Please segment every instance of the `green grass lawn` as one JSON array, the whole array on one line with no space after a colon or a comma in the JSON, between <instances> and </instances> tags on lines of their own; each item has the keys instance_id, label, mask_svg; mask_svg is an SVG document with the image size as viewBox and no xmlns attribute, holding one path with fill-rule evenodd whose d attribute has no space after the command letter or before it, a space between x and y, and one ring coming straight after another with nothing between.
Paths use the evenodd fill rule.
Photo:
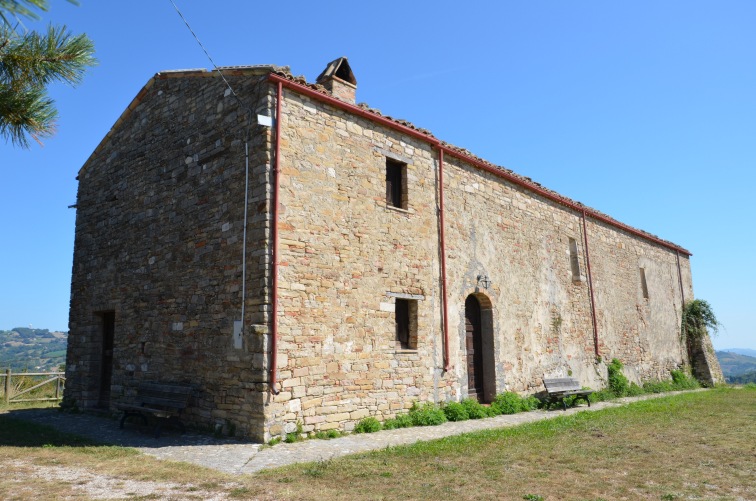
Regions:
<instances>
[{"instance_id":1,"label":"green grass lawn","mask_svg":"<svg viewBox=\"0 0 756 501\"><path fill-rule=\"evenodd\" d=\"M195 466L156 460L129 449L92 446L79 439L36 426L9 420L0 415L0 455L6 473L0 478L0 499L28 499L85 495L86 484L39 479L39 472L49 467L96 473L126 485L136 499L202 499L212 495L222 499L475 499L590 500L756 499L756 387L740 389L724 388L677 395L594 412L584 412L512 428L479 432L315 463L297 465L248 476L230 476ZM152 482L170 486L170 490L141 495L130 486ZM21 497L16 496L21 486L25 489Z\"/></svg>"}]
</instances>

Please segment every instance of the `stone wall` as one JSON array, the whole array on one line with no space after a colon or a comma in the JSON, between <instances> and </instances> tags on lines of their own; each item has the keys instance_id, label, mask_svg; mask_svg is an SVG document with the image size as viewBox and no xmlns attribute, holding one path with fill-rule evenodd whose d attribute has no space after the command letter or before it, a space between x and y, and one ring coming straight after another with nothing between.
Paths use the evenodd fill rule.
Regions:
<instances>
[{"instance_id":1,"label":"stone wall","mask_svg":"<svg viewBox=\"0 0 756 501\"><path fill-rule=\"evenodd\" d=\"M239 341L234 339L234 321L241 319L242 253L244 210L246 113L217 76L210 74L185 79L181 73L159 74L147 85L80 172L72 285L66 395L84 407L97 406L101 389L103 312L115 312L111 403L134 401L135 386L142 380L196 384L197 392L186 419L203 427L222 427L260 438L265 382L265 328L253 328L267 325L269 266L270 130L253 122L250 128L250 186L246 323L250 326ZM270 114L269 86L261 81L266 73L229 78L239 94L260 113Z\"/></svg>"}]
</instances>

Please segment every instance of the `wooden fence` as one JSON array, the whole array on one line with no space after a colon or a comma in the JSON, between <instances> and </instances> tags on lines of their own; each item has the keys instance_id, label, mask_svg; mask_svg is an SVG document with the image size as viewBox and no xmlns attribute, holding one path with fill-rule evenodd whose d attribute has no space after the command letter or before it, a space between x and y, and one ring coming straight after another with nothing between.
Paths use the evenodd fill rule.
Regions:
<instances>
[{"instance_id":1,"label":"wooden fence","mask_svg":"<svg viewBox=\"0 0 756 501\"><path fill-rule=\"evenodd\" d=\"M4 374L0 373L0 378L5 378L4 383L0 388L4 389L3 397L2 401L6 404L25 402L42 401L52 401L61 399L65 382L65 372L55 372L33 373L23 372L12 374L11 369L7 369ZM32 393L42 394L42 396L36 396L32 397ZM42 388L49 385L51 387L43 391ZM15 377L16 384L12 384ZM24 396L28 398L19 398Z\"/></svg>"}]
</instances>

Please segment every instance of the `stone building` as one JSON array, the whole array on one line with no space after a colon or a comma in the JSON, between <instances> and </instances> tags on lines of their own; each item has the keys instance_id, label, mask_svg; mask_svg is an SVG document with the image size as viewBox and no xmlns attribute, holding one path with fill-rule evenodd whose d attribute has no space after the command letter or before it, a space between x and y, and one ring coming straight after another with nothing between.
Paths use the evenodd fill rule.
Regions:
<instances>
[{"instance_id":1,"label":"stone building","mask_svg":"<svg viewBox=\"0 0 756 501\"><path fill-rule=\"evenodd\" d=\"M667 378L670 370L687 363L687 351L680 339L681 305L694 296L688 250L627 225L438 139L429 132L355 102L356 80L345 57L329 64L314 85L278 66L221 67L220 71L188 70L157 73L141 90L79 172L66 394L81 407L108 407L117 402L132 402L139 381L189 382L197 388L186 419L195 424L264 441L302 424L305 431L349 430L364 416L388 419L417 401L449 401L472 397L486 403L501 391L532 393L541 390L543 376L571 375L594 389L605 385L607 360L621 359L631 380ZM706 345L697 347L700 376L715 381L722 374Z\"/></svg>"}]
</instances>

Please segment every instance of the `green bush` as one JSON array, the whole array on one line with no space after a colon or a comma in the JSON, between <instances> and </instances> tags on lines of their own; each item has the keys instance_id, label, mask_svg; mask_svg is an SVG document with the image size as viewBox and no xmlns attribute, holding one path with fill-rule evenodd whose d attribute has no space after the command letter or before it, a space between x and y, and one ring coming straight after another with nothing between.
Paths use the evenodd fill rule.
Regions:
<instances>
[{"instance_id":1,"label":"green bush","mask_svg":"<svg viewBox=\"0 0 756 501\"><path fill-rule=\"evenodd\" d=\"M391 430L395 429L400 428L399 424L397 419L389 418L383 422L383 429L386 430Z\"/></svg>"},{"instance_id":2,"label":"green bush","mask_svg":"<svg viewBox=\"0 0 756 501\"><path fill-rule=\"evenodd\" d=\"M396 415L396 418L386 420L383 425L383 429L387 430L401 428L407 428L413 426L412 418L407 414Z\"/></svg>"},{"instance_id":3,"label":"green bush","mask_svg":"<svg viewBox=\"0 0 756 501\"><path fill-rule=\"evenodd\" d=\"M326 431L319 431L315 433L315 438L323 440L327 440L337 438L341 436L341 432L335 429L331 429Z\"/></svg>"},{"instance_id":4,"label":"green bush","mask_svg":"<svg viewBox=\"0 0 756 501\"><path fill-rule=\"evenodd\" d=\"M591 403L593 403L610 400L615 397L611 390L607 388L603 389L595 392L588 396Z\"/></svg>"},{"instance_id":5,"label":"green bush","mask_svg":"<svg viewBox=\"0 0 756 501\"><path fill-rule=\"evenodd\" d=\"M479 403L476 399L466 398L461 401L461 405L463 406L467 413L470 419L480 419L488 417L490 415L487 408Z\"/></svg>"},{"instance_id":6,"label":"green bush","mask_svg":"<svg viewBox=\"0 0 756 501\"><path fill-rule=\"evenodd\" d=\"M443 408L444 413L449 421L462 421L470 419L469 414L465 406L458 402L451 401L445 404Z\"/></svg>"},{"instance_id":7,"label":"green bush","mask_svg":"<svg viewBox=\"0 0 756 501\"><path fill-rule=\"evenodd\" d=\"M685 303L682 314L682 326L683 334L686 338L699 339L707 334L707 330L711 330L712 334L716 334L721 326L715 315L711 306L707 301L700 299L695 299Z\"/></svg>"},{"instance_id":8,"label":"green bush","mask_svg":"<svg viewBox=\"0 0 756 501\"><path fill-rule=\"evenodd\" d=\"M621 361L615 358L614 358L607 367L608 373L608 386L612 393L617 397L623 397L628 395L630 390L629 381L622 372L623 365Z\"/></svg>"},{"instance_id":9,"label":"green bush","mask_svg":"<svg viewBox=\"0 0 756 501\"><path fill-rule=\"evenodd\" d=\"M541 401L537 398L532 395L527 397L522 398L522 408L523 412L529 412L537 409L541 407Z\"/></svg>"},{"instance_id":10,"label":"green bush","mask_svg":"<svg viewBox=\"0 0 756 501\"><path fill-rule=\"evenodd\" d=\"M535 396L522 397L518 394L514 392L504 392L497 395L494 401L491 405L491 409L497 414L512 414L522 412L526 412L534 410L540 407L541 403Z\"/></svg>"},{"instance_id":11,"label":"green bush","mask_svg":"<svg viewBox=\"0 0 756 501\"><path fill-rule=\"evenodd\" d=\"M408 414L403 414L398 416L397 415L397 420L402 428L407 428L412 426L413 424L412 417Z\"/></svg>"},{"instance_id":12,"label":"green bush","mask_svg":"<svg viewBox=\"0 0 756 501\"><path fill-rule=\"evenodd\" d=\"M671 373L674 388L679 390L696 389L701 387L700 383L691 375L687 372L683 370L672 370Z\"/></svg>"},{"instance_id":13,"label":"green bush","mask_svg":"<svg viewBox=\"0 0 756 501\"><path fill-rule=\"evenodd\" d=\"M671 382L667 381L648 381L643 383L643 390L647 393L662 393L670 391L673 391L673 386Z\"/></svg>"},{"instance_id":14,"label":"green bush","mask_svg":"<svg viewBox=\"0 0 756 501\"><path fill-rule=\"evenodd\" d=\"M292 443L297 442L304 440L303 433L303 426L301 422L297 420L296 426L296 430L293 432L287 433L285 439L284 437L284 442L288 443Z\"/></svg>"},{"instance_id":15,"label":"green bush","mask_svg":"<svg viewBox=\"0 0 756 501\"><path fill-rule=\"evenodd\" d=\"M448 421L447 420L446 416L441 408L432 402L427 402L421 405L415 402L410 410L409 415L414 426L431 426L441 424Z\"/></svg>"},{"instance_id":16,"label":"green bush","mask_svg":"<svg viewBox=\"0 0 756 501\"><path fill-rule=\"evenodd\" d=\"M636 396L643 395L645 392L643 388L634 382L629 385L626 395L627 396Z\"/></svg>"},{"instance_id":17,"label":"green bush","mask_svg":"<svg viewBox=\"0 0 756 501\"><path fill-rule=\"evenodd\" d=\"M661 381L648 381L643 384L643 389L645 393L660 393L674 391L686 390L700 388L700 383L684 370L672 370L671 373L672 381L667 380Z\"/></svg>"},{"instance_id":18,"label":"green bush","mask_svg":"<svg viewBox=\"0 0 756 501\"><path fill-rule=\"evenodd\" d=\"M520 412L523 410L522 399L517 393L511 392L503 392L496 396L492 406L496 410L498 414L512 414Z\"/></svg>"},{"instance_id":19,"label":"green bush","mask_svg":"<svg viewBox=\"0 0 756 501\"><path fill-rule=\"evenodd\" d=\"M355 426L354 433L371 433L379 431L382 429L381 423L374 417L366 417L359 421L357 425Z\"/></svg>"},{"instance_id":20,"label":"green bush","mask_svg":"<svg viewBox=\"0 0 756 501\"><path fill-rule=\"evenodd\" d=\"M293 432L291 432L286 434L286 436L283 441L287 443L293 443L298 442L303 440L301 436Z\"/></svg>"}]
</instances>

